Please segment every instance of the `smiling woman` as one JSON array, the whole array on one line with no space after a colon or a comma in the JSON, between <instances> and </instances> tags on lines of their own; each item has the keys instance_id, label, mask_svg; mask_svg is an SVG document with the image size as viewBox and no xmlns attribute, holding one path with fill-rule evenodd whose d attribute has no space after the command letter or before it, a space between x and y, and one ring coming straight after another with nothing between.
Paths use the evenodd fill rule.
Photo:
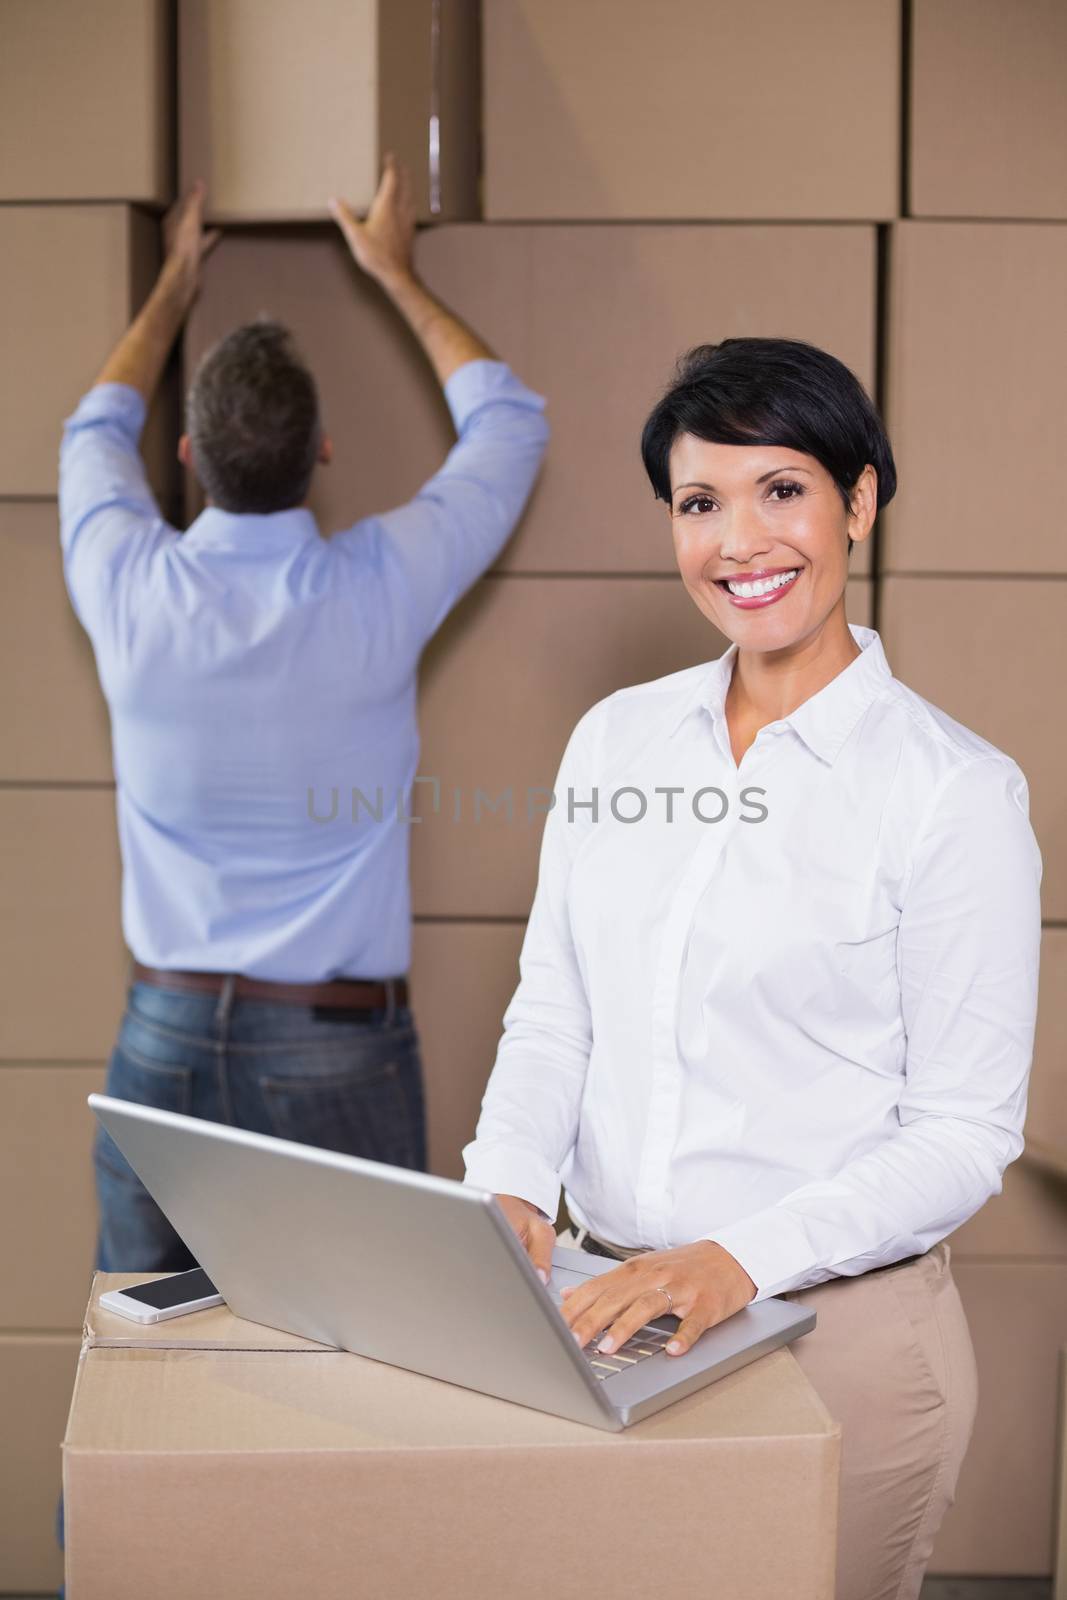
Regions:
<instances>
[{"instance_id":1,"label":"smiling woman","mask_svg":"<svg viewBox=\"0 0 1067 1600\"><path fill-rule=\"evenodd\" d=\"M842 1430L837 1600L915 1600L972 1432L977 1402L974 1352L945 1240L1000 1189L1003 1170L1020 1154L1036 1012L1042 860L1029 822L1027 783L1016 762L894 678L876 631L846 622L847 560L897 486L892 451L875 408L854 375L830 354L793 340L733 339L692 351L647 421L641 445L654 492L666 505L681 579L698 609L731 645L717 660L611 694L581 717L568 742L553 791L583 800L549 810L519 975L467 1162L467 1181L494 1191L537 1268L550 1271L560 1185L581 1247L620 1262L563 1297L563 1315L579 1343L611 1353L668 1303L680 1325L659 1360L667 1361L752 1301L783 1295L817 1311L817 1326L790 1347ZM650 813L637 830L594 798L625 788L673 796L713 784L731 803L716 822L686 806ZM751 784L763 802L756 818L732 803Z\"/></svg>"},{"instance_id":2,"label":"smiling woman","mask_svg":"<svg viewBox=\"0 0 1067 1600\"><path fill-rule=\"evenodd\" d=\"M749 338L696 347L680 363L674 382L649 416L640 446L655 494L669 505L676 558L683 581L698 607L724 633L765 653L807 642L821 660L810 681L815 689L831 668L844 666L856 654L845 623L844 598L851 548L871 535L876 513L895 494L896 474L891 447L875 408L855 375L837 358L799 340ZM737 759L760 726L781 713L771 677L741 669L730 704L739 730ZM803 654L789 670L807 671Z\"/></svg>"}]
</instances>

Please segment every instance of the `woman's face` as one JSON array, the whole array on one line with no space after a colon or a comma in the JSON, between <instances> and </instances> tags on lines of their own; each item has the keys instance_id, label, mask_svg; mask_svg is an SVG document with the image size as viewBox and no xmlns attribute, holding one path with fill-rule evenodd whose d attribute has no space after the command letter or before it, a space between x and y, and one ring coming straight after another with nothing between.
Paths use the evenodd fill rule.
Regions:
<instances>
[{"instance_id":1,"label":"woman's face","mask_svg":"<svg viewBox=\"0 0 1067 1600\"><path fill-rule=\"evenodd\" d=\"M853 491L854 515L849 515L833 478L814 457L782 446L727 446L684 434L677 439L670 454L672 497L670 512L676 558L685 586L699 608L726 637L743 649L766 651L787 648L815 633L843 598L847 574L848 536L858 543L869 536L876 512L877 474L868 464ZM743 594L729 591L727 581L751 584Z\"/></svg>"}]
</instances>

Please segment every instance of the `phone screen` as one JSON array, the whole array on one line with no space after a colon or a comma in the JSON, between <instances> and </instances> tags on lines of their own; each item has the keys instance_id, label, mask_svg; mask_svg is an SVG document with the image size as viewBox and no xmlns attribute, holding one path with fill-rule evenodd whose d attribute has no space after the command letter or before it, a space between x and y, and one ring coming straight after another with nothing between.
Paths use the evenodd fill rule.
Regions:
<instances>
[{"instance_id":1,"label":"phone screen","mask_svg":"<svg viewBox=\"0 0 1067 1600\"><path fill-rule=\"evenodd\" d=\"M199 1300L219 1292L201 1267L174 1276L139 1285L133 1285L123 1288L120 1292L126 1297L158 1310L170 1309L180 1304Z\"/></svg>"}]
</instances>

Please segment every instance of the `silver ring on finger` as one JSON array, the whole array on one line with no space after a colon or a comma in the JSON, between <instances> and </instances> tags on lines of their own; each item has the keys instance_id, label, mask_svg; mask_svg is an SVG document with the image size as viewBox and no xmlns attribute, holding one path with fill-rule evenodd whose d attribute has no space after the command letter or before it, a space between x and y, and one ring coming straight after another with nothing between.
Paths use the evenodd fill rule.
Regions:
<instances>
[{"instance_id":1,"label":"silver ring on finger","mask_svg":"<svg viewBox=\"0 0 1067 1600\"><path fill-rule=\"evenodd\" d=\"M673 1313L673 1297L670 1290L664 1287L660 1287L656 1292L666 1295L668 1303L667 1315Z\"/></svg>"}]
</instances>

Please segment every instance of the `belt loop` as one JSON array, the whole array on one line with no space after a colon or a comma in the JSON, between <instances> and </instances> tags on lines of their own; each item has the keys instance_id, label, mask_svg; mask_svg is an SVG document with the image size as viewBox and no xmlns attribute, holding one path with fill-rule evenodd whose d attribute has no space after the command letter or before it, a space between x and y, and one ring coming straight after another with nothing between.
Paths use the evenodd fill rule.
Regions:
<instances>
[{"instance_id":1,"label":"belt loop","mask_svg":"<svg viewBox=\"0 0 1067 1600\"><path fill-rule=\"evenodd\" d=\"M389 1026L394 1022L396 1010L396 980L388 977L385 981L386 999L386 1010L385 1025Z\"/></svg>"},{"instance_id":2,"label":"belt loop","mask_svg":"<svg viewBox=\"0 0 1067 1600\"><path fill-rule=\"evenodd\" d=\"M216 1027L223 1029L228 1023L232 1006L236 977L235 973L226 974L220 991L214 1019Z\"/></svg>"},{"instance_id":3,"label":"belt loop","mask_svg":"<svg viewBox=\"0 0 1067 1600\"><path fill-rule=\"evenodd\" d=\"M581 1248L586 1237L588 1237L589 1232L588 1228L583 1226L574 1229L575 1245L577 1248Z\"/></svg>"}]
</instances>

